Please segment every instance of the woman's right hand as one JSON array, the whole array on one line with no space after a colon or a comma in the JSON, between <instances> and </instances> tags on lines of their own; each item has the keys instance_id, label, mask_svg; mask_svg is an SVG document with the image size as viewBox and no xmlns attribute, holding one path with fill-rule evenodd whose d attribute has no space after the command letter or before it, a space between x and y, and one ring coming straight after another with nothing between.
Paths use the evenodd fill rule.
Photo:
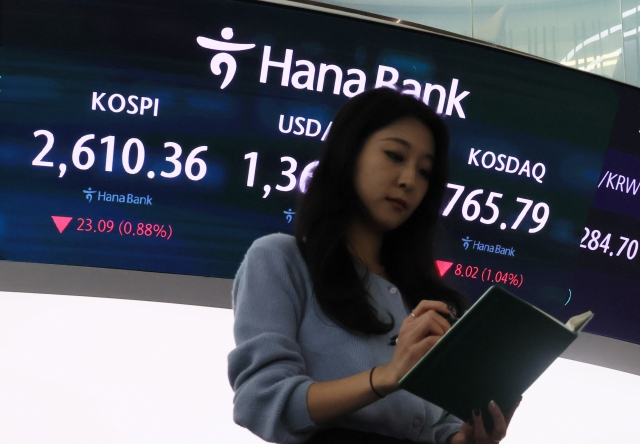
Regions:
<instances>
[{"instance_id":1,"label":"woman's right hand","mask_svg":"<svg viewBox=\"0 0 640 444\"><path fill-rule=\"evenodd\" d=\"M455 315L442 301L422 300L403 322L400 328L393 357L388 364L376 368L372 381L376 390L385 395L398 390L398 382L440 339L450 328L450 323L439 313L445 313Z\"/></svg>"},{"instance_id":2,"label":"woman's right hand","mask_svg":"<svg viewBox=\"0 0 640 444\"><path fill-rule=\"evenodd\" d=\"M443 302L423 300L403 322L400 329L393 357L388 364L343 379L312 383L307 392L307 405L311 419L318 424L328 422L371 404L386 395L398 390L398 382L450 328L449 322L438 313L452 313ZM373 385L375 392L370 389Z\"/></svg>"}]
</instances>

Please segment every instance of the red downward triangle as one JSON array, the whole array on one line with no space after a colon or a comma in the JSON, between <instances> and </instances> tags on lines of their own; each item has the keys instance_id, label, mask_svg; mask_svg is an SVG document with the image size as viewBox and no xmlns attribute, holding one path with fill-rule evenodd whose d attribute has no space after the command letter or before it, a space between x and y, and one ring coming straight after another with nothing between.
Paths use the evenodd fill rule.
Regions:
<instances>
[{"instance_id":1,"label":"red downward triangle","mask_svg":"<svg viewBox=\"0 0 640 444\"><path fill-rule=\"evenodd\" d=\"M453 264L453 262L451 262L436 260L436 265L438 269L439 273L441 277L445 275L448 270L450 269Z\"/></svg>"},{"instance_id":2,"label":"red downward triangle","mask_svg":"<svg viewBox=\"0 0 640 444\"><path fill-rule=\"evenodd\" d=\"M62 233L66 228L70 222L73 218L72 217L58 216L51 216L56 226L60 233Z\"/></svg>"}]
</instances>

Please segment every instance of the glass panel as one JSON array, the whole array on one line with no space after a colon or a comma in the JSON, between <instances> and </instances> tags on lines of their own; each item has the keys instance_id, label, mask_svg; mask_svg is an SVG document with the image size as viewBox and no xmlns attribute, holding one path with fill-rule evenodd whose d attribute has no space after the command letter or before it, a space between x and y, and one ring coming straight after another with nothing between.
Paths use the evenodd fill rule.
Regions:
<instances>
[{"instance_id":1,"label":"glass panel","mask_svg":"<svg viewBox=\"0 0 640 444\"><path fill-rule=\"evenodd\" d=\"M622 26L623 44L625 60L625 81L630 84L640 87L640 15L639 0L621 0L622 22Z\"/></svg>"},{"instance_id":2,"label":"glass panel","mask_svg":"<svg viewBox=\"0 0 640 444\"><path fill-rule=\"evenodd\" d=\"M564 0L549 2L514 0L499 2L492 0L473 0L473 37L525 52L583 70L624 81L624 64L622 60L622 32L619 0Z\"/></svg>"},{"instance_id":3,"label":"glass panel","mask_svg":"<svg viewBox=\"0 0 640 444\"><path fill-rule=\"evenodd\" d=\"M329 0L322 3L344 7L377 14L393 18L400 19L440 29L467 36L471 36L471 0L435 0L431 1L423 0Z\"/></svg>"}]
</instances>

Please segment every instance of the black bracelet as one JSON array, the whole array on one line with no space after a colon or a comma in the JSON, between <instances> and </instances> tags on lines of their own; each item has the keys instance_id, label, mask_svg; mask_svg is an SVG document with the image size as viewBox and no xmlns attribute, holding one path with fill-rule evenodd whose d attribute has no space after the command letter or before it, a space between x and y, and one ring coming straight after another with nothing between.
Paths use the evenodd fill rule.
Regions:
<instances>
[{"instance_id":1,"label":"black bracelet","mask_svg":"<svg viewBox=\"0 0 640 444\"><path fill-rule=\"evenodd\" d=\"M372 376L374 371L377 367L374 366L371 370L370 373L369 382L370 380L370 386L373 392L381 399L385 397L386 396L381 395L374 387L372 381Z\"/></svg>"}]
</instances>

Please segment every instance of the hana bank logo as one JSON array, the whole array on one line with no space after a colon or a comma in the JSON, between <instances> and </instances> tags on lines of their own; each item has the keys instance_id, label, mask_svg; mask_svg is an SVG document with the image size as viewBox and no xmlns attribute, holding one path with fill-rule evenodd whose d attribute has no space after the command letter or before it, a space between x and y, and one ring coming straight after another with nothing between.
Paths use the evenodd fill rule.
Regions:
<instances>
[{"instance_id":1,"label":"hana bank logo","mask_svg":"<svg viewBox=\"0 0 640 444\"><path fill-rule=\"evenodd\" d=\"M264 44L261 61L259 83L267 83L270 71L272 80L279 80L280 86L328 94L343 95L349 98L353 97L369 88L391 88L413 96L436 109L436 113L451 116L455 114L460 118L466 119L462 103L472 93L462 90L459 78L453 77L449 86L431 83L431 79L401 79L399 70L392 66L380 65L368 69L375 70L374 81L367 82L367 73L359 68L349 68L338 66L330 60L321 61L299 60L294 59L294 49L285 48L284 59L271 55L272 47ZM200 46L217 52L210 61L211 72L216 76L222 76L222 64L226 65L226 71L219 89L225 89L232 81L237 69L236 59L230 53L250 50L257 46L252 43L233 43L229 41L235 36L232 27L226 27L221 30L222 40L215 40L207 37L199 36L195 39Z\"/></svg>"},{"instance_id":2,"label":"hana bank logo","mask_svg":"<svg viewBox=\"0 0 640 444\"><path fill-rule=\"evenodd\" d=\"M224 89L232 80L235 74L237 66L236 61L232 55L226 52L220 52L212 58L210 66L211 70L214 75L220 75L222 72L221 66L223 63L227 65L227 70L220 89ZM254 48L256 44L243 44L219 41L205 37L199 36L196 43L205 48L217 51L242 51ZM233 38L233 28L227 27L221 31L222 38L227 41Z\"/></svg>"},{"instance_id":3,"label":"hana bank logo","mask_svg":"<svg viewBox=\"0 0 640 444\"><path fill-rule=\"evenodd\" d=\"M90 187L89 186L88 190L83 190L83 192L85 195L85 197L89 204L92 200L93 194L97 192Z\"/></svg>"}]
</instances>

